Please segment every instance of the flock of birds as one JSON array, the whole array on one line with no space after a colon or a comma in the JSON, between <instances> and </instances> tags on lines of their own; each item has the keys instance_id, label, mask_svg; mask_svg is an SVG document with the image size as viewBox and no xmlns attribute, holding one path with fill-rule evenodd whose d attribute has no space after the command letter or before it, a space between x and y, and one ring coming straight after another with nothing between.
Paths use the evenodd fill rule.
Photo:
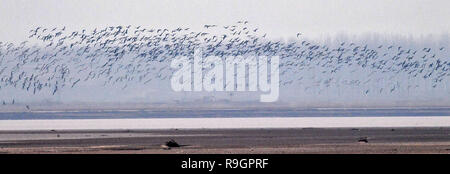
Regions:
<instances>
[{"instance_id":1,"label":"flock of birds","mask_svg":"<svg viewBox=\"0 0 450 174\"><path fill-rule=\"evenodd\" d=\"M280 86L287 86L295 84L301 84L304 90L313 87L328 87L333 83L344 83L348 85L359 85L365 81L370 80L373 73L386 74L390 77L400 75L404 77L427 80L433 88L442 83L448 83L450 64L450 58L445 47L435 48L427 47L416 49L395 45L372 45L343 42L333 46L315 43L302 38L302 34L298 33L295 38L289 41L275 41L260 33L258 28L249 25L248 21L239 21L234 24L225 26L211 25L204 25L202 31L194 31L189 28L146 28L139 26L114 26L90 30L70 31L65 28L48 28L38 27L29 31L28 40L18 44L0 42L0 90L7 88L16 88L35 94L44 91L49 91L52 96L64 88L75 88L80 84L91 80L100 81L105 85L120 85L125 89L128 83L135 82L146 84L153 80L169 80L174 70L169 67L172 58L179 56L185 56L192 57L195 48L202 48L203 57L214 56L224 57L241 55L270 56L280 56ZM365 80L340 81L335 78L335 74L355 67L369 72ZM302 83L306 78L303 72L314 71L320 75L313 75L312 80L316 83ZM379 89L375 92L394 92L398 86L394 85L388 89ZM16 103L15 99L7 101L3 100L3 105ZM373 91L363 90L366 94Z\"/></svg>"}]
</instances>

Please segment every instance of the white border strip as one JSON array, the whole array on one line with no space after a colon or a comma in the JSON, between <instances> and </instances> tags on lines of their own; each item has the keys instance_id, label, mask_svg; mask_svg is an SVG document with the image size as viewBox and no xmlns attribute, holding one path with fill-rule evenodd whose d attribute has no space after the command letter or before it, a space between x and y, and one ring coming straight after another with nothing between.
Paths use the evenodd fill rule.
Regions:
<instances>
[{"instance_id":1,"label":"white border strip","mask_svg":"<svg viewBox=\"0 0 450 174\"><path fill-rule=\"evenodd\" d=\"M298 117L294 118L292 117L236 118L166 118L144 119L82 119L60 120L0 120L0 130L84 130L125 129L209 129L257 128L311 128L370 127L450 127L450 116L431 116L427 117Z\"/></svg>"}]
</instances>

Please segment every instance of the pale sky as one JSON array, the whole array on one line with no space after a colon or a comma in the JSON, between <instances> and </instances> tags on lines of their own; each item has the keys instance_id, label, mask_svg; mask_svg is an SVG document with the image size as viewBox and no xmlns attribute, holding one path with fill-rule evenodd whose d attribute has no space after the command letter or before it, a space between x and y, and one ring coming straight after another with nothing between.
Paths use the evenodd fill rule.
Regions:
<instances>
[{"instance_id":1,"label":"pale sky","mask_svg":"<svg viewBox=\"0 0 450 174\"><path fill-rule=\"evenodd\" d=\"M27 40L29 30L39 26L47 28L61 27L66 26L69 31L119 25L131 25L158 28L162 27L172 29L179 27L188 27L193 30L202 29L204 24L230 25L242 20L249 20L251 25L259 27L259 32L265 32L270 37L295 37L299 31L306 37L320 37L339 33L360 34L369 33L411 35L417 37L450 33L450 0L270 0L163 0L159 1L147 0L18 0L0 0L0 42L21 42ZM430 82L423 79L414 83L424 84L414 92L410 92L404 84L402 92L383 95L371 92L367 98L361 93L354 92L361 88L332 87L322 94L319 90L298 92L298 88L284 88L280 93L280 100L291 100L304 105L322 103L327 104L331 101L339 103L361 104L373 102L379 102L386 105L409 102L419 105L439 104L448 102L449 98L442 94L448 94L448 89L445 83L437 88L431 88ZM102 86L104 81L96 81L77 88L66 88L59 94L49 99L76 101L115 101L119 98L123 101L152 101L156 100L171 101L174 96L181 99L185 98L184 93L177 93L170 91L169 84L162 84L158 81L145 85L138 83L130 85L125 92L121 86L112 86L106 90ZM7 90L1 89L0 96L7 96L16 98L22 101L40 101L49 97L48 93L43 92L38 95L23 92L23 90ZM350 74L346 71L342 71L342 77L357 78L363 78L367 70L361 69L361 72ZM402 76L398 76L391 82L409 83L408 79ZM239 97L246 99L251 98L244 95ZM314 75L314 71L305 75ZM296 91L297 95L292 95L292 91ZM374 85L389 85L384 83ZM97 88L91 88L97 84Z\"/></svg>"},{"instance_id":2,"label":"pale sky","mask_svg":"<svg viewBox=\"0 0 450 174\"><path fill-rule=\"evenodd\" d=\"M162 27L175 28L181 26L185 27L198 28L206 24L230 25L240 20L247 20L273 37L282 37L295 36L296 33L301 32L306 36L313 37L336 34L341 32L359 34L371 32L419 36L421 35L449 33L450 29L450 17L450 0L164 0L160 1L148 0L0 0L0 41L16 42L25 40L28 30L38 26L43 26L48 28L66 26L70 29L91 28L115 25L140 25L150 27Z\"/></svg>"}]
</instances>

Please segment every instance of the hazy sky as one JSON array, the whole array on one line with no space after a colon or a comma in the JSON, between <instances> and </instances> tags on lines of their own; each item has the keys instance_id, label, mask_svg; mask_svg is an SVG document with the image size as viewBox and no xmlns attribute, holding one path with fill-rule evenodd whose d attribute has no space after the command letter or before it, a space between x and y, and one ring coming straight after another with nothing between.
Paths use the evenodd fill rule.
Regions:
<instances>
[{"instance_id":1,"label":"hazy sky","mask_svg":"<svg viewBox=\"0 0 450 174\"><path fill-rule=\"evenodd\" d=\"M163 0L159 1L137 0L0 0L0 42L19 42L27 40L29 30L39 26L50 28L67 26L67 30L92 29L98 27L122 25L131 25L155 28L164 27L174 29L178 27L188 27L193 30L202 29L204 24L230 25L242 20L249 20L251 25L259 27L258 33L266 32L270 37L295 37L297 32L301 32L306 37L317 37L331 35L342 32L349 34L361 34L369 32L418 36L437 35L450 32L450 0L291 0L235 0ZM304 105L313 104L327 104L331 102L364 105L364 103L377 102L386 105L411 102L418 105L424 105L448 103L449 99L449 91L445 82L437 88L432 88L430 79L412 82L421 86L410 93L408 77L398 75L386 83L378 83L374 81L366 85L375 89L391 87L393 82L401 82L403 86L399 93L388 93L384 95L372 92L365 96L361 91L367 86L361 86L350 88L343 86L333 86L322 92L320 88L299 92L296 85L290 88L283 88L280 92L280 100L291 100ZM40 101L48 98L53 100L86 101L117 101L119 97L121 101L172 101L174 96L181 100L186 98L185 93L176 93L170 90L169 82L154 81L148 84L137 83L129 84L125 92L120 85L112 86L107 89L103 87L104 81L100 80L82 84L76 88L63 88L56 96L50 96L50 91L45 92L35 95L31 93L24 93L22 89L6 90L0 90L0 96L14 98L23 101ZM343 80L363 79L368 72L365 68L355 72L347 69L335 77L349 77ZM440 48L444 45L430 45L426 43L399 43L403 46L415 49L430 47ZM309 71L302 75L306 77L320 77L315 75L316 71ZM436 56L446 58L449 53L445 49ZM311 84L315 83L316 78L311 78L306 84ZM382 80L386 74L378 74ZM251 98L244 95L239 95L244 99ZM292 95L294 90L297 95ZM230 97L224 93L224 97Z\"/></svg>"},{"instance_id":2,"label":"hazy sky","mask_svg":"<svg viewBox=\"0 0 450 174\"><path fill-rule=\"evenodd\" d=\"M249 20L253 25L261 27L262 32L266 32L275 37L292 36L299 32L311 37L336 34L341 32L352 33L360 33L373 32L420 36L420 35L448 33L450 29L450 12L448 8L450 4L450 0L165 0L158 1L148 0L17 0L0 0L0 41L23 41L29 30L36 26L54 27L66 26L73 29L99 27L113 25L138 25L156 27L176 27L180 26L193 28L200 27L204 24L231 24L239 20Z\"/></svg>"}]
</instances>

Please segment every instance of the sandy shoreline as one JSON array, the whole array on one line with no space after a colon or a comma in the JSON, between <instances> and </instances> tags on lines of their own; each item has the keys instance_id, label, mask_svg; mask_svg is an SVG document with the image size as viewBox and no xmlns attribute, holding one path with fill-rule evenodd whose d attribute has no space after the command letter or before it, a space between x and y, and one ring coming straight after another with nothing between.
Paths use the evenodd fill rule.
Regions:
<instances>
[{"instance_id":1,"label":"sandy shoreline","mask_svg":"<svg viewBox=\"0 0 450 174\"><path fill-rule=\"evenodd\" d=\"M242 153L246 154L299 153L445 153L450 154L450 127L417 127L413 128L309 128L287 129L179 129L157 130L65 130L17 131L0 131L0 153L96 153L132 153L195 154L202 153L227 154ZM164 149L160 146L170 139L177 141L183 147L173 148L169 150ZM361 138L366 138L368 142L360 142Z\"/></svg>"}]
</instances>

